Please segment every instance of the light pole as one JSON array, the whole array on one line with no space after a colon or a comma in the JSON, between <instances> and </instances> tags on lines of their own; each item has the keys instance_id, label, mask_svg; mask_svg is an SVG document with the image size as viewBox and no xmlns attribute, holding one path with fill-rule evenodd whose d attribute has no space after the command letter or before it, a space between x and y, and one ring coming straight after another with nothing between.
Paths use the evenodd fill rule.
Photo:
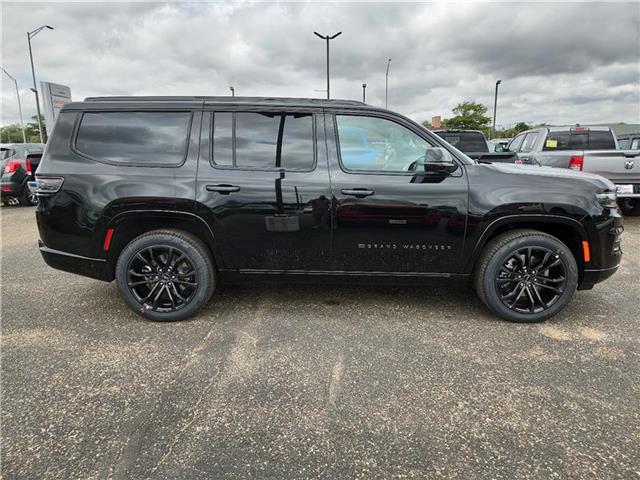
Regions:
<instances>
[{"instance_id":1,"label":"light pole","mask_svg":"<svg viewBox=\"0 0 640 480\"><path fill-rule=\"evenodd\" d=\"M229 88L231 92L233 98L235 95L235 90L233 86L230 86Z\"/></svg>"},{"instance_id":2,"label":"light pole","mask_svg":"<svg viewBox=\"0 0 640 480\"><path fill-rule=\"evenodd\" d=\"M20 121L21 129L22 131L23 143L27 143L26 138L24 126L22 113L20 96L18 87L17 80L11 75L3 68L2 67L2 71L14 82L15 86L18 105Z\"/></svg>"},{"instance_id":3,"label":"light pole","mask_svg":"<svg viewBox=\"0 0 640 480\"><path fill-rule=\"evenodd\" d=\"M46 28L47 29L53 30L54 28L48 25L44 25L30 32L27 32L30 60L32 73L33 85L33 90L35 94L37 110L37 119L41 143L44 143L44 139L42 127L40 107L35 74L34 66L31 43L31 39L37 35L40 31Z\"/></svg>"},{"instance_id":4,"label":"light pole","mask_svg":"<svg viewBox=\"0 0 640 480\"><path fill-rule=\"evenodd\" d=\"M324 40L326 40L326 61L327 83L327 99L330 99L330 77L329 56L329 41L339 36L343 32L339 32L331 36L327 35L323 36L317 32L314 32L315 35Z\"/></svg>"},{"instance_id":5,"label":"light pole","mask_svg":"<svg viewBox=\"0 0 640 480\"><path fill-rule=\"evenodd\" d=\"M493 122L492 133L493 137L491 138L495 138L496 130L496 115L497 105L498 87L501 83L502 81L501 80L497 80L495 86L494 107L493 118Z\"/></svg>"},{"instance_id":6,"label":"light pole","mask_svg":"<svg viewBox=\"0 0 640 480\"><path fill-rule=\"evenodd\" d=\"M364 83L362 85L363 92L362 97L362 102L365 103L366 103L366 89L367 85L368 84Z\"/></svg>"},{"instance_id":7,"label":"light pole","mask_svg":"<svg viewBox=\"0 0 640 480\"><path fill-rule=\"evenodd\" d=\"M385 87L385 108L388 108L388 82L389 68L391 60L391 58L389 58L387 64L386 72Z\"/></svg>"}]
</instances>

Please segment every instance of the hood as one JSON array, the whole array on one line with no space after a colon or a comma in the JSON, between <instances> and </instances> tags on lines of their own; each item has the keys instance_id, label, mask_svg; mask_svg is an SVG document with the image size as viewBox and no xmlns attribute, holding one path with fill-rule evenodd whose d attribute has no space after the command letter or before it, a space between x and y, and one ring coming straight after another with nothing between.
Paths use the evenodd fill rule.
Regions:
<instances>
[{"instance_id":1,"label":"hood","mask_svg":"<svg viewBox=\"0 0 640 480\"><path fill-rule=\"evenodd\" d=\"M482 167L496 172L501 174L514 175L521 177L545 177L550 179L559 180L565 179L569 182L573 182L590 183L597 191L615 191L615 185L607 179L599 175L567 169L542 166L500 163L493 163L489 164L478 164Z\"/></svg>"}]
</instances>

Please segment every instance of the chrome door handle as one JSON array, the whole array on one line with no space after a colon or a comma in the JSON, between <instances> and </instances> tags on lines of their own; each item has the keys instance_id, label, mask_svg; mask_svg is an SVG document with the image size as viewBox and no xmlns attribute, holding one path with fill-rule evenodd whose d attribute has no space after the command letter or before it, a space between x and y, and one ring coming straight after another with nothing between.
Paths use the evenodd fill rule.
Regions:
<instances>
[{"instance_id":1,"label":"chrome door handle","mask_svg":"<svg viewBox=\"0 0 640 480\"><path fill-rule=\"evenodd\" d=\"M206 186L206 190L212 192L217 192L223 194L227 194L240 191L240 187L238 186L225 184L222 184L218 185L208 185Z\"/></svg>"},{"instance_id":2,"label":"chrome door handle","mask_svg":"<svg viewBox=\"0 0 640 480\"><path fill-rule=\"evenodd\" d=\"M374 191L372 190L367 189L363 188L355 188L353 189L342 189L341 192L342 194L347 195L355 196L358 198L363 198L374 194Z\"/></svg>"}]
</instances>

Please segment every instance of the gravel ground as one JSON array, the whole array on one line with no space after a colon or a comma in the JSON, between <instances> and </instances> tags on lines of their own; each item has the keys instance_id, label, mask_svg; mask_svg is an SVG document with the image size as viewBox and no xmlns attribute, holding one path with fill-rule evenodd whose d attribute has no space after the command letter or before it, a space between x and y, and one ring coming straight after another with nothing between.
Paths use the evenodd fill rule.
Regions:
<instances>
[{"instance_id":1,"label":"gravel ground","mask_svg":"<svg viewBox=\"0 0 640 480\"><path fill-rule=\"evenodd\" d=\"M116 286L49 269L37 253L35 216L31 208L2 207L2 338L2 479L124 478L427 478L640 478L640 218L627 218L622 269L612 278L591 291L579 292L565 311L545 324L515 325L494 319L473 295L458 288L384 288L313 286L227 287L193 320L172 324L150 323L130 312L119 298Z\"/></svg>"}]
</instances>

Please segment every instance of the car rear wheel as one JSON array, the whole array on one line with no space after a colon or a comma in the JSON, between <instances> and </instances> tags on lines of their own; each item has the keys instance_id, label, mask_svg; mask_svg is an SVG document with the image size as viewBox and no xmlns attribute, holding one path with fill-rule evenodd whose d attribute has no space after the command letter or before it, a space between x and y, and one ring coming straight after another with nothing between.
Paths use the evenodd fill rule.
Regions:
<instances>
[{"instance_id":1,"label":"car rear wheel","mask_svg":"<svg viewBox=\"0 0 640 480\"><path fill-rule=\"evenodd\" d=\"M577 286L578 278L578 270L575 258L567 246L555 237L535 230L514 230L498 236L487 245L479 261L475 274L475 282L476 292L485 305L497 315L507 320L517 322L539 322L548 319L564 308L572 298Z\"/></svg>"},{"instance_id":2,"label":"car rear wheel","mask_svg":"<svg viewBox=\"0 0 640 480\"><path fill-rule=\"evenodd\" d=\"M633 216L640 216L640 198L622 198L618 200L620 209L624 215Z\"/></svg>"},{"instance_id":3,"label":"car rear wheel","mask_svg":"<svg viewBox=\"0 0 640 480\"><path fill-rule=\"evenodd\" d=\"M158 230L141 235L130 242L120 254L116 267L116 283L125 302L136 312L146 318L156 321L178 321L192 316L208 302L216 287L216 279L214 265L206 246L197 238L185 232L173 230Z\"/></svg>"}]
</instances>

